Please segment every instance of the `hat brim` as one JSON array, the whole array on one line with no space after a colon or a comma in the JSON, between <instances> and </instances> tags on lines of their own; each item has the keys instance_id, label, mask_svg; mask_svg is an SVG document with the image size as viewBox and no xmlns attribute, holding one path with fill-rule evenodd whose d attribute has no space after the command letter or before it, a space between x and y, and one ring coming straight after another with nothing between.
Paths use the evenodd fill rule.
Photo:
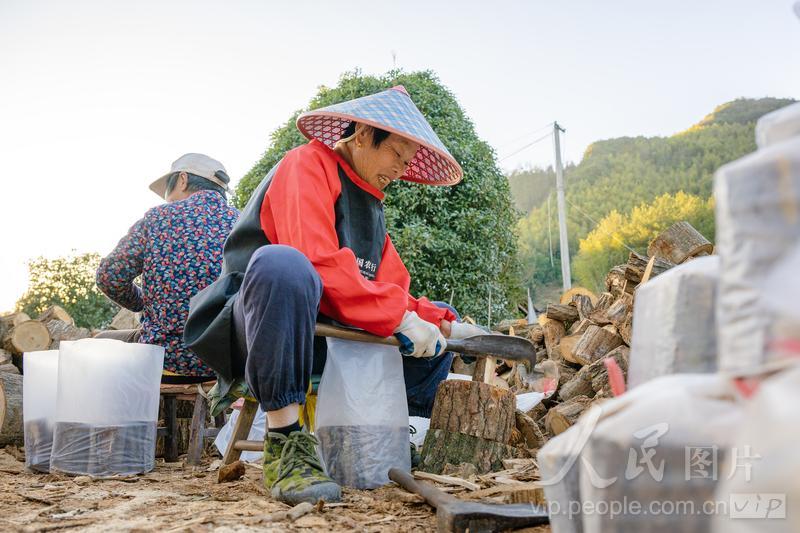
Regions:
<instances>
[{"instance_id":1,"label":"hat brim","mask_svg":"<svg viewBox=\"0 0 800 533\"><path fill-rule=\"evenodd\" d=\"M409 169L400 179L407 181L428 185L451 186L460 182L463 176L463 170L453 157L424 140L385 124L349 114L327 111L310 111L299 115L296 124L301 133L308 139L316 139L333 148L337 141L341 139L344 128L352 122L362 123L395 134L420 145L419 149L409 164ZM321 121L328 121L329 123L311 130L307 124Z\"/></svg>"},{"instance_id":2,"label":"hat brim","mask_svg":"<svg viewBox=\"0 0 800 533\"><path fill-rule=\"evenodd\" d=\"M167 187L167 180L171 173L167 173L151 183L149 186L149 189L159 196L160 199L164 200L165 198Z\"/></svg>"}]
</instances>

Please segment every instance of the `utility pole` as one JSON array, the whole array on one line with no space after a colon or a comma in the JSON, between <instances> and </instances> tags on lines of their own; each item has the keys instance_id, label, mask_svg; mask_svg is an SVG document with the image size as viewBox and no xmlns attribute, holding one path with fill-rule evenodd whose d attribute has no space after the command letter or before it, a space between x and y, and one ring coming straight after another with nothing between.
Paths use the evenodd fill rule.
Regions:
<instances>
[{"instance_id":1,"label":"utility pole","mask_svg":"<svg viewBox=\"0 0 800 533\"><path fill-rule=\"evenodd\" d=\"M563 288L565 292L571 288L571 280L570 263L566 222L566 213L565 198L559 132L566 132L554 121L554 138L556 170L557 190L557 202L559 226L560 243L561 267Z\"/></svg>"}]
</instances>

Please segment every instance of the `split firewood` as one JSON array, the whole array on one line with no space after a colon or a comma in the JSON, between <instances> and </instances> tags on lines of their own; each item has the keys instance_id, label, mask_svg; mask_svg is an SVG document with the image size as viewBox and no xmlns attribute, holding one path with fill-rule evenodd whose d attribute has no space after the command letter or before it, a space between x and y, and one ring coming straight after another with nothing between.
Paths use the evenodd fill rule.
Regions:
<instances>
[{"instance_id":1,"label":"split firewood","mask_svg":"<svg viewBox=\"0 0 800 533\"><path fill-rule=\"evenodd\" d=\"M8 352L2 349L0 349L0 366L7 364L12 364L12 355Z\"/></svg>"},{"instance_id":2,"label":"split firewood","mask_svg":"<svg viewBox=\"0 0 800 533\"><path fill-rule=\"evenodd\" d=\"M57 305L52 305L39 315L38 320L43 323L52 320L59 320L70 325L74 325L74 320L65 309Z\"/></svg>"},{"instance_id":3,"label":"split firewood","mask_svg":"<svg viewBox=\"0 0 800 533\"><path fill-rule=\"evenodd\" d=\"M578 312L578 319L582 321L589 317L594 308L591 299L587 295L581 294L573 294L571 305L575 306Z\"/></svg>"},{"instance_id":4,"label":"split firewood","mask_svg":"<svg viewBox=\"0 0 800 533\"><path fill-rule=\"evenodd\" d=\"M500 333L507 334L512 327L515 330L521 330L528 326L526 319L507 319L502 321L497 325L495 329Z\"/></svg>"},{"instance_id":5,"label":"split firewood","mask_svg":"<svg viewBox=\"0 0 800 533\"><path fill-rule=\"evenodd\" d=\"M592 382L590 373L588 369L594 365L594 364L585 366L575 373L571 379L563 384L559 389L558 393L559 397L562 401L567 401L578 396L586 396L590 398L594 396L595 392L592 387Z\"/></svg>"},{"instance_id":6,"label":"split firewood","mask_svg":"<svg viewBox=\"0 0 800 533\"><path fill-rule=\"evenodd\" d=\"M578 370L573 365L563 362L558 364L559 376L558 388L559 388L572 379Z\"/></svg>"},{"instance_id":7,"label":"split firewood","mask_svg":"<svg viewBox=\"0 0 800 533\"><path fill-rule=\"evenodd\" d=\"M537 364L548 358L548 356L546 348L545 348L538 350L536 354L536 360Z\"/></svg>"},{"instance_id":8,"label":"split firewood","mask_svg":"<svg viewBox=\"0 0 800 533\"><path fill-rule=\"evenodd\" d=\"M590 325L597 324L593 319L588 318L584 318L584 319L574 322L568 331L568 335L582 335Z\"/></svg>"},{"instance_id":9,"label":"split firewood","mask_svg":"<svg viewBox=\"0 0 800 533\"><path fill-rule=\"evenodd\" d=\"M593 313L607 309L615 300L614 296L609 292L603 292L599 297L596 305L594 306Z\"/></svg>"},{"instance_id":10,"label":"split firewood","mask_svg":"<svg viewBox=\"0 0 800 533\"><path fill-rule=\"evenodd\" d=\"M576 422L579 417L588 407L591 403L591 399L585 396L577 396L550 409L545 418L545 424L549 432L553 435L557 435L565 431Z\"/></svg>"},{"instance_id":11,"label":"split firewood","mask_svg":"<svg viewBox=\"0 0 800 533\"><path fill-rule=\"evenodd\" d=\"M563 321L550 319L546 317L542 317L544 323L542 324L544 344L549 358L553 358L554 351L561 339L565 335L566 331Z\"/></svg>"},{"instance_id":12,"label":"split firewood","mask_svg":"<svg viewBox=\"0 0 800 533\"><path fill-rule=\"evenodd\" d=\"M640 283L649 262L650 257L631 252L629 256L628 262L624 267L624 276L632 285L631 289L627 292L632 293L634 287ZM653 264L651 278L654 277L675 266L672 262L657 258Z\"/></svg>"},{"instance_id":13,"label":"split firewood","mask_svg":"<svg viewBox=\"0 0 800 533\"><path fill-rule=\"evenodd\" d=\"M582 338L583 334L575 334L573 335L565 336L560 341L558 347L558 352L561 358L562 359L569 362L579 364L584 364L574 356L575 348L579 340Z\"/></svg>"},{"instance_id":14,"label":"split firewood","mask_svg":"<svg viewBox=\"0 0 800 533\"><path fill-rule=\"evenodd\" d=\"M23 441L23 429L22 376L11 372L0 372L0 447L11 444L16 445L21 445Z\"/></svg>"},{"instance_id":15,"label":"split firewood","mask_svg":"<svg viewBox=\"0 0 800 533\"><path fill-rule=\"evenodd\" d=\"M625 322L628 314L632 312L633 304L633 299L628 295L624 295L619 298L607 309L606 313L609 323L613 324L616 326Z\"/></svg>"},{"instance_id":16,"label":"split firewood","mask_svg":"<svg viewBox=\"0 0 800 533\"><path fill-rule=\"evenodd\" d=\"M5 372L11 373L14 374L20 374L19 370L15 365L11 363L6 363L8 364L0 364L0 373Z\"/></svg>"},{"instance_id":17,"label":"split firewood","mask_svg":"<svg viewBox=\"0 0 800 533\"><path fill-rule=\"evenodd\" d=\"M589 364L601 358L615 348L623 343L623 339L618 335L614 333L597 326L590 326L580 339L575 346L573 353L574 359L584 365Z\"/></svg>"},{"instance_id":18,"label":"split firewood","mask_svg":"<svg viewBox=\"0 0 800 533\"><path fill-rule=\"evenodd\" d=\"M593 305L597 304L598 299L597 295L593 292L583 287L575 286L566 291L561 295L559 304L568 304L572 302L575 295L583 295L588 297Z\"/></svg>"},{"instance_id":19,"label":"split firewood","mask_svg":"<svg viewBox=\"0 0 800 533\"><path fill-rule=\"evenodd\" d=\"M61 341L72 341L91 337L91 331L85 328L76 327L72 324L63 321L59 319L52 319L44 323L51 337L50 349L58 349Z\"/></svg>"},{"instance_id":20,"label":"split firewood","mask_svg":"<svg viewBox=\"0 0 800 533\"><path fill-rule=\"evenodd\" d=\"M626 285L626 281L625 273L626 265L618 265L613 267L608 273L606 277L605 283L607 291L612 294L615 299L625 292Z\"/></svg>"},{"instance_id":21,"label":"split firewood","mask_svg":"<svg viewBox=\"0 0 800 533\"><path fill-rule=\"evenodd\" d=\"M567 304L566 305L560 304L547 304L546 313L547 318L564 322L573 322L577 320L579 316L577 310L574 306Z\"/></svg>"},{"instance_id":22,"label":"split firewood","mask_svg":"<svg viewBox=\"0 0 800 533\"><path fill-rule=\"evenodd\" d=\"M608 358L613 358L623 372L623 376L627 377L630 350L626 345L621 345L607 354L607 356L586 367L587 371L591 378L591 386L597 395L604 397L612 397L610 384L609 383L607 370L602 360Z\"/></svg>"},{"instance_id":23,"label":"split firewood","mask_svg":"<svg viewBox=\"0 0 800 533\"><path fill-rule=\"evenodd\" d=\"M16 325L6 333L2 340L2 348L10 352L14 355L19 355L25 352L44 350L48 349L51 341L50 333L45 325L38 321L34 320L27 320Z\"/></svg>"},{"instance_id":24,"label":"split firewood","mask_svg":"<svg viewBox=\"0 0 800 533\"><path fill-rule=\"evenodd\" d=\"M539 421L541 419L545 416L547 412L547 408L540 402L535 406L528 411L527 411L526 415L535 421Z\"/></svg>"},{"instance_id":25,"label":"split firewood","mask_svg":"<svg viewBox=\"0 0 800 533\"><path fill-rule=\"evenodd\" d=\"M520 335L529 340L535 344L542 343L544 336L542 327L538 324L535 324L528 327L526 332Z\"/></svg>"},{"instance_id":26,"label":"split firewood","mask_svg":"<svg viewBox=\"0 0 800 533\"><path fill-rule=\"evenodd\" d=\"M676 264L682 263L688 259L701 255L711 254L713 250L713 245L689 223L685 221L679 221L668 228L650 242L647 250L648 256L654 256L658 258Z\"/></svg>"},{"instance_id":27,"label":"split firewood","mask_svg":"<svg viewBox=\"0 0 800 533\"><path fill-rule=\"evenodd\" d=\"M537 450L544 445L547 440L534 420L526 414L520 411L515 412L516 427L521 434L525 447L531 450Z\"/></svg>"}]
</instances>

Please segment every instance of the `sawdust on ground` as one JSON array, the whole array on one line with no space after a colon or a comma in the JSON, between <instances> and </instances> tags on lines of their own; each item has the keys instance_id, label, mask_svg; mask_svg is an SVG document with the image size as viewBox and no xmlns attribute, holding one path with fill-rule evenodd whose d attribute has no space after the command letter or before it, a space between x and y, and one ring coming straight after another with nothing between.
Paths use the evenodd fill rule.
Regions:
<instances>
[{"instance_id":1,"label":"sawdust on ground","mask_svg":"<svg viewBox=\"0 0 800 533\"><path fill-rule=\"evenodd\" d=\"M409 500L408 494L400 488L388 486L372 491L345 490L342 503L325 505L293 521L281 516L290 507L272 500L262 485L260 468L248 466L244 478L234 482L217 484L217 471L209 470L208 460L203 466L193 467L179 463L165 463L159 459L153 472L123 479L94 480L49 474L36 474L25 471L21 454L13 447L0 450L0 530L25 532L67 530L92 532L135 531L181 532L186 531L317 531L418 532L435 530L435 514L425 503L402 503L399 499ZM548 528L535 528L528 531L547 532Z\"/></svg>"}]
</instances>

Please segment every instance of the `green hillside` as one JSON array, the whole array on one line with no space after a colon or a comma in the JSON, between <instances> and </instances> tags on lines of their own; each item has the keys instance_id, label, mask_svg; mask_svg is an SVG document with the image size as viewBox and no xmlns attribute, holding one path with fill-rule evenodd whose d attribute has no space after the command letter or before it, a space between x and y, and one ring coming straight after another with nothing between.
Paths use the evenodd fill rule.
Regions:
<instances>
[{"instance_id":1,"label":"green hillside","mask_svg":"<svg viewBox=\"0 0 800 533\"><path fill-rule=\"evenodd\" d=\"M666 204L652 205L656 198L681 192L688 194L670 202L682 204L693 198L703 204L711 195L713 174L719 166L755 150L754 135L755 120L762 115L789 104L795 100L771 98L751 99L742 98L721 105L695 125L684 131L668 137L624 137L595 142L588 147L580 164L565 169L565 179L571 256L574 264L581 240L585 238L614 211L629 227L633 208L651 208L650 213L661 213ZM530 213L519 222L520 249L527 283L536 286L560 281L555 200L551 204L550 227L548 231L547 197L554 194L554 173L549 169L513 173L508 179L517 205ZM582 283L598 279L598 275L584 264L580 269ZM554 261L551 266L549 250L550 235L553 240ZM649 233L629 229L631 233L641 236ZM635 249L643 243L637 242L629 245ZM660 225L658 220L649 220L650 224ZM712 225L707 232L714 232Z\"/></svg>"}]
</instances>

